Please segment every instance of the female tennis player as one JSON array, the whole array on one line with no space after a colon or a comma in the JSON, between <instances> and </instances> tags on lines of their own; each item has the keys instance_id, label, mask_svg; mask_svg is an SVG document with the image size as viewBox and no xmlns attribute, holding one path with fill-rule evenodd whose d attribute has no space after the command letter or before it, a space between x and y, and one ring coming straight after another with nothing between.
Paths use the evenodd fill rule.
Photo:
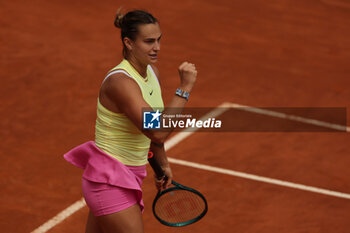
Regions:
<instances>
[{"instance_id":1,"label":"female tennis player","mask_svg":"<svg viewBox=\"0 0 350 233\"><path fill-rule=\"evenodd\" d=\"M187 101L196 79L197 73L195 65L187 62L182 63L178 68L180 79L178 89L174 92L174 96L168 105L164 107L162 99L160 86L158 81L159 73L155 65L157 61L160 48L160 41L162 33L157 19L147 12L136 9L125 14L117 13L114 26L121 29L121 37L123 45L123 54L124 58L121 63L111 70L102 83L98 98L97 109L97 117L95 129L95 141L90 141L74 148L64 155L65 159L74 165L84 169L82 184L83 194L90 211L87 222L86 233L143 233L142 213L144 208L141 188L142 182L146 175L146 167L148 151L151 150L168 179L155 182L158 189L166 188L172 181L172 173L164 149L164 141L171 132L143 130L143 108L148 108L168 114L179 114Z\"/></svg>"}]
</instances>

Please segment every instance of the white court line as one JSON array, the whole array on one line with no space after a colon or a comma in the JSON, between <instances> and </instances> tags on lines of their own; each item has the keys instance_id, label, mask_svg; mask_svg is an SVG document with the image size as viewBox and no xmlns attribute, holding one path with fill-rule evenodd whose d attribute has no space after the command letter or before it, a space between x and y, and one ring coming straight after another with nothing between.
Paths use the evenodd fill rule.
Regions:
<instances>
[{"instance_id":1,"label":"white court line","mask_svg":"<svg viewBox=\"0 0 350 233\"><path fill-rule=\"evenodd\" d=\"M71 205L62 211L54 217L39 227L30 233L42 233L46 232L73 214L77 211L84 207L86 204L84 198L81 198L81 199Z\"/></svg>"},{"instance_id":2,"label":"white court line","mask_svg":"<svg viewBox=\"0 0 350 233\"><path fill-rule=\"evenodd\" d=\"M168 158L169 162L182 165L210 171L239 177L282 186L318 193L326 195L349 199L350 199L350 194L342 193L324 189L284 181L270 178L263 177L231 170L204 165L171 158ZM229 109L230 107L235 108L239 108L243 110L276 117L298 121L310 124L316 124L321 126L344 131L344 127L347 132L349 132L349 127L336 125L329 123L306 118L299 117L266 110L232 103L225 102L201 118L199 119L204 120L208 118L212 118L220 115ZM45 233L82 208L86 205L84 198L82 198L65 209L30 233ZM188 137L197 130L191 130L189 131L185 130L177 134L166 141L165 146L166 151L170 149L183 140Z\"/></svg>"},{"instance_id":3,"label":"white court line","mask_svg":"<svg viewBox=\"0 0 350 233\"><path fill-rule=\"evenodd\" d=\"M227 169L220 168L187 161L172 158L168 158L169 162L176 164L190 167L208 171L229 175L238 177L251 180L277 185L292 188L307 191L321 194L341 198L350 199L350 194L346 193L343 193L325 189L290 182L271 178L250 174Z\"/></svg>"},{"instance_id":4,"label":"white court line","mask_svg":"<svg viewBox=\"0 0 350 233\"><path fill-rule=\"evenodd\" d=\"M269 110L258 108L243 105L232 103L231 106L233 108L239 109L239 110L251 112L259 114L266 115L279 118L286 119L290 120L304 123L323 127L332 129L346 132L350 132L350 127L349 127L342 125L330 123L313 119L301 117L299 116L287 114Z\"/></svg>"}]
</instances>

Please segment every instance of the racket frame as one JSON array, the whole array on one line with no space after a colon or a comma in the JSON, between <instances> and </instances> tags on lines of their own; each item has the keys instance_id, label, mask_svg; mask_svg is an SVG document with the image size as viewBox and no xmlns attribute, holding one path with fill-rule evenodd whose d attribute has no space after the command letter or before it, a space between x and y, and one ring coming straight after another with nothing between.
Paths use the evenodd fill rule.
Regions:
<instances>
[{"instance_id":1,"label":"racket frame","mask_svg":"<svg viewBox=\"0 0 350 233\"><path fill-rule=\"evenodd\" d=\"M194 223L198 221L202 218L204 217L208 210L208 206L207 202L205 198L201 193L194 189L185 186L180 184L173 180L171 181L172 185L174 185L174 186L158 192L153 202L152 206L152 210L154 215L158 221L167 226L174 227L180 227L189 225ZM192 219L187 221L181 222L176 223L168 222L162 219L156 214L155 207L157 202L160 197L169 192L175 191L178 190L184 190L192 192L199 196L204 202L205 206L205 207L202 213L195 218Z\"/></svg>"},{"instance_id":2,"label":"racket frame","mask_svg":"<svg viewBox=\"0 0 350 233\"><path fill-rule=\"evenodd\" d=\"M198 191L180 184L172 180L171 184L175 186L163 190L158 192L153 202L152 206L152 210L154 215L158 221L167 226L175 227L179 227L188 225L196 222L202 218L204 217L208 210L208 205L206 200L204 196ZM198 216L197 217L187 221L176 223L168 222L164 220L159 217L158 216L155 211L155 207L158 200L161 196L167 193L172 191L176 191L177 190L184 190L192 192L199 196L204 202L205 206L205 207L202 213ZM167 179L162 169L155 158L153 156L153 152L150 151L148 157L148 161L153 169L157 177L157 179Z\"/></svg>"}]
</instances>

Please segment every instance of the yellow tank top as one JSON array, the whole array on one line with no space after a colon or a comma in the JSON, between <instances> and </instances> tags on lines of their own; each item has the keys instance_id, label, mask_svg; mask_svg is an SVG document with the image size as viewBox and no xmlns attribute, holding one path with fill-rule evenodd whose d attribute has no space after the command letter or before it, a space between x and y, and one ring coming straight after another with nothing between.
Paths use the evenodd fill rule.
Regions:
<instances>
[{"instance_id":1,"label":"yellow tank top","mask_svg":"<svg viewBox=\"0 0 350 233\"><path fill-rule=\"evenodd\" d=\"M95 128L95 142L98 147L106 153L110 155L126 165L137 166L143 165L147 163L147 157L150 144L150 139L143 134L129 119L124 113L114 113L103 106L98 99L97 104L97 116ZM121 63L110 71L106 77L105 80L111 75L120 72L125 74L136 81L140 88L144 99L154 110L163 110L164 106L161 95L161 90L156 76L150 65L147 68L147 77L143 78L125 58Z\"/></svg>"}]
</instances>

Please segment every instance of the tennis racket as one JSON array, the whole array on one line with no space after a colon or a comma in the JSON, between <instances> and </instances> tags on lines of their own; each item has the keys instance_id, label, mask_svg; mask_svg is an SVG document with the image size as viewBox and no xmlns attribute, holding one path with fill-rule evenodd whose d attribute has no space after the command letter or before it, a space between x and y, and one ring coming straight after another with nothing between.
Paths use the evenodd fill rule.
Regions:
<instances>
[{"instance_id":1,"label":"tennis racket","mask_svg":"<svg viewBox=\"0 0 350 233\"><path fill-rule=\"evenodd\" d=\"M192 188L187 187L176 182L172 180L172 184L173 186L166 189L158 192L153 202L153 213L157 220L161 223L168 226L175 227L179 227L188 225L196 222L205 216L208 210L207 202L204 196L198 191ZM157 161L153 156L153 152L149 152L148 160L154 171L158 179L167 179Z\"/></svg>"}]
</instances>

